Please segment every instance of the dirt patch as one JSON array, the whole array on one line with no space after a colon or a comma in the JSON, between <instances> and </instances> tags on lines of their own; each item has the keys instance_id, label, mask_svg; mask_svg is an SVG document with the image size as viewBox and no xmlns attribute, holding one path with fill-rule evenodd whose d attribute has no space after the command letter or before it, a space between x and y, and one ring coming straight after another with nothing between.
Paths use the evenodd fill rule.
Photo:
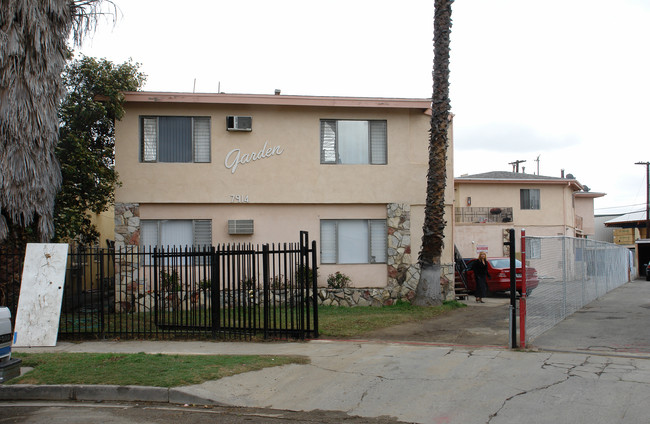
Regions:
<instances>
[{"instance_id":1,"label":"dirt patch","mask_svg":"<svg viewBox=\"0 0 650 424\"><path fill-rule=\"evenodd\" d=\"M506 297L486 298L484 304L476 304L473 297L466 301L467 307L453 310L438 317L423 321L408 323L363 334L361 338L371 340L413 342L424 342L459 345L482 346L507 346L509 339L509 301Z\"/></svg>"}]
</instances>

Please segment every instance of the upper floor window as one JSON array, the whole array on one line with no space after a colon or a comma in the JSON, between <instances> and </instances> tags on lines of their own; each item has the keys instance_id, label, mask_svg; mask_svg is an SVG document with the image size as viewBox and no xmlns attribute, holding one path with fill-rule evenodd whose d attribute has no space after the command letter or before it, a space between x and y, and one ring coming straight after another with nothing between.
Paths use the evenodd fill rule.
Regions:
<instances>
[{"instance_id":1,"label":"upper floor window","mask_svg":"<svg viewBox=\"0 0 650 424\"><path fill-rule=\"evenodd\" d=\"M141 162L210 162L210 117L157 116L159 117L141 117Z\"/></svg>"},{"instance_id":2,"label":"upper floor window","mask_svg":"<svg viewBox=\"0 0 650 424\"><path fill-rule=\"evenodd\" d=\"M520 189L520 206L521 210L526 209L530 210L534 209L536 210L540 209L540 189Z\"/></svg>"},{"instance_id":3,"label":"upper floor window","mask_svg":"<svg viewBox=\"0 0 650 424\"><path fill-rule=\"evenodd\" d=\"M382 120L367 121L363 120L321 120L321 163L326 164L387 164L387 122Z\"/></svg>"},{"instance_id":4,"label":"upper floor window","mask_svg":"<svg viewBox=\"0 0 650 424\"><path fill-rule=\"evenodd\" d=\"M321 264L353 264L386 263L387 257L387 232L385 219L352 219L348 220L321 220Z\"/></svg>"}]
</instances>

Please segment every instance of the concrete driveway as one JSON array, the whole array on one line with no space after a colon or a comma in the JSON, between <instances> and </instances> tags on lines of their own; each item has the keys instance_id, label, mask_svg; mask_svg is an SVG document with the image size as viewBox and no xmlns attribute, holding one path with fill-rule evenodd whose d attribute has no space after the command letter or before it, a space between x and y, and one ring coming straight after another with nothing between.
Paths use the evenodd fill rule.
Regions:
<instances>
[{"instance_id":1,"label":"concrete driveway","mask_svg":"<svg viewBox=\"0 0 650 424\"><path fill-rule=\"evenodd\" d=\"M604 354L627 354L650 357L650 282L638 279L613 290L601 298L587 305L532 341L532 345L541 350L597 353Z\"/></svg>"}]
</instances>

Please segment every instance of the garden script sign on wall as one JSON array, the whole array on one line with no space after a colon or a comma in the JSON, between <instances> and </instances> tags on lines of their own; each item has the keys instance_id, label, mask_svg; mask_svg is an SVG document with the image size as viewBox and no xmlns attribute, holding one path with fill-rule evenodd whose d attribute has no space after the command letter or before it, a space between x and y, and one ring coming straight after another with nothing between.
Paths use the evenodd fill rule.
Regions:
<instances>
[{"instance_id":1,"label":"garden script sign on wall","mask_svg":"<svg viewBox=\"0 0 650 424\"><path fill-rule=\"evenodd\" d=\"M224 164L227 169L230 169L232 174L234 174L239 164L244 165L254 161L270 158L277 155L281 155L285 150L279 145L272 147L268 146L269 141L266 141L262 149L257 152L246 153L242 154L241 149L237 148L230 151L225 158Z\"/></svg>"}]
</instances>

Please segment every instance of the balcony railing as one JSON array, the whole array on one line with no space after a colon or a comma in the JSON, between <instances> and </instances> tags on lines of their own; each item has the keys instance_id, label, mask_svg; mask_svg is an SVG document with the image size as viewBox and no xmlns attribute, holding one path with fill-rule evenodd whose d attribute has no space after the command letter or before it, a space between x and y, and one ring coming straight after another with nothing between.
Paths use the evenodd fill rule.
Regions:
<instances>
[{"instance_id":1,"label":"balcony railing","mask_svg":"<svg viewBox=\"0 0 650 424\"><path fill-rule=\"evenodd\" d=\"M455 223L505 223L513 221L513 207L456 207L456 214Z\"/></svg>"}]
</instances>

